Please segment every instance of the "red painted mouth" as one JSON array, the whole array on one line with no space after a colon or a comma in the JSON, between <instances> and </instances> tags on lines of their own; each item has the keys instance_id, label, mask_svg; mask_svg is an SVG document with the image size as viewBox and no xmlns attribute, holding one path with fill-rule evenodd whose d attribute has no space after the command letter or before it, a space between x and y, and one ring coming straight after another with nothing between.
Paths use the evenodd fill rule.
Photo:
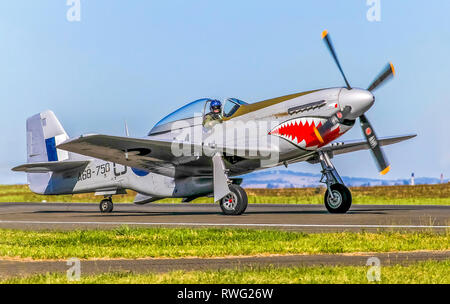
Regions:
<instances>
[{"instance_id":1,"label":"red painted mouth","mask_svg":"<svg viewBox=\"0 0 450 304\"><path fill-rule=\"evenodd\" d=\"M315 134L314 129L322 126L326 121L326 119L309 117L307 118L303 118L293 119L283 123L273 129L269 134L272 135L276 135L283 138L304 149L313 150L324 145L338 138L342 134L340 125L338 125L328 133L323 139L323 143L321 143Z\"/></svg>"}]
</instances>

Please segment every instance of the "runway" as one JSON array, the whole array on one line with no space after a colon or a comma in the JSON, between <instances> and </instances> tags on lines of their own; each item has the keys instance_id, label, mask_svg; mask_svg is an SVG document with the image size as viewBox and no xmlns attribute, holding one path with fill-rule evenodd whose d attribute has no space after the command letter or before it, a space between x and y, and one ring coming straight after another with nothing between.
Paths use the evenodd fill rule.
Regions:
<instances>
[{"instance_id":1,"label":"runway","mask_svg":"<svg viewBox=\"0 0 450 304\"><path fill-rule=\"evenodd\" d=\"M424 205L353 205L348 214L329 214L323 205L279 205L251 204L242 216L226 216L222 214L219 206L214 204L151 204L140 206L129 204L115 204L113 213L107 214L100 214L98 204L84 203L0 203L0 228L27 229L33 230L38 229L103 229L114 228L122 225L146 227L211 227L277 229L310 232L353 231L404 230L410 231L429 230L440 232L448 231L450 227L450 206Z\"/></svg>"}]
</instances>

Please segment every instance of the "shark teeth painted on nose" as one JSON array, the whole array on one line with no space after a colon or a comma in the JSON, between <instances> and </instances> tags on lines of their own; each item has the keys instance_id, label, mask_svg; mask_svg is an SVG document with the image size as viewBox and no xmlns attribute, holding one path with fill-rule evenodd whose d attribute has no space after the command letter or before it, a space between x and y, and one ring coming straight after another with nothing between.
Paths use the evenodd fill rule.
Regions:
<instances>
[{"instance_id":1,"label":"shark teeth painted on nose","mask_svg":"<svg viewBox=\"0 0 450 304\"><path fill-rule=\"evenodd\" d=\"M312 150L324 145L340 136L340 126L338 125L334 126L332 130L330 130L324 139L324 143L320 143L314 132L314 128L320 128L327 120L323 118L309 117L303 117L301 118L293 119L282 123L269 132L270 135L276 135L287 140L303 149Z\"/></svg>"}]
</instances>

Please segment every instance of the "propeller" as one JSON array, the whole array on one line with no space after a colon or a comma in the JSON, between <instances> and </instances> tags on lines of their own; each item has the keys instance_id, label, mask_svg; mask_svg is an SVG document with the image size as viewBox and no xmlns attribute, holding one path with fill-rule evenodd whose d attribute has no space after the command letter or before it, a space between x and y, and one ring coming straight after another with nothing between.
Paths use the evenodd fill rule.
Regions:
<instances>
[{"instance_id":1,"label":"propeller","mask_svg":"<svg viewBox=\"0 0 450 304\"><path fill-rule=\"evenodd\" d=\"M364 114L359 117L362 130L374 158L375 158L380 174L384 175L390 171L390 166L386 159L386 158L380 146L376 135L374 131L372 126Z\"/></svg>"},{"instance_id":2,"label":"propeller","mask_svg":"<svg viewBox=\"0 0 450 304\"><path fill-rule=\"evenodd\" d=\"M329 38L328 31L326 30L322 32L322 40L323 38L325 42L328 48L328 49L333 57L335 62L339 69L341 74L343 77L348 89L351 89L351 87L345 75L338 59L330 37Z\"/></svg>"},{"instance_id":3,"label":"propeller","mask_svg":"<svg viewBox=\"0 0 450 304\"><path fill-rule=\"evenodd\" d=\"M376 135L372 126L365 115L361 114L359 117L361 128L380 172L383 175L390 171L390 166L382 150ZM343 110L339 111L328 119L320 128L314 130L315 135L321 143L324 143L323 138L338 124L343 122L349 115L352 111L352 106L346 105ZM366 90L371 92L375 90L392 78L395 74L395 70L393 65L390 61ZM348 90L353 90L346 77L341 66L330 38L328 31L324 30L322 34L322 37L336 64L346 84Z\"/></svg>"},{"instance_id":4,"label":"propeller","mask_svg":"<svg viewBox=\"0 0 450 304\"><path fill-rule=\"evenodd\" d=\"M376 89L388 80L392 78L395 74L395 70L393 64L390 62L389 62L384 69L371 84L368 89L368 91L373 91Z\"/></svg>"}]
</instances>

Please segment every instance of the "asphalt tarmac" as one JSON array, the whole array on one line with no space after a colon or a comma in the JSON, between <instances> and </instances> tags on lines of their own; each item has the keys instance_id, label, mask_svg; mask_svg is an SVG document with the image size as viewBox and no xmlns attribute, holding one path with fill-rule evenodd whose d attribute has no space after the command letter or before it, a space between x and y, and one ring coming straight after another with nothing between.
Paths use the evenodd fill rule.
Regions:
<instances>
[{"instance_id":1,"label":"asphalt tarmac","mask_svg":"<svg viewBox=\"0 0 450 304\"><path fill-rule=\"evenodd\" d=\"M114 204L114 212L106 214L100 214L98 204L84 203L0 203L0 228L27 229L33 230L42 229L103 229L114 228L122 225L146 227L214 227L270 229L279 229L310 232L355 231L405 230L409 231L430 230L437 232L446 232L450 227L450 206L426 205L353 205L347 214L329 214L323 205L279 205L251 204L242 216L226 216L222 214L219 206L214 204L150 204L141 206L130 204Z\"/></svg>"}]
</instances>

